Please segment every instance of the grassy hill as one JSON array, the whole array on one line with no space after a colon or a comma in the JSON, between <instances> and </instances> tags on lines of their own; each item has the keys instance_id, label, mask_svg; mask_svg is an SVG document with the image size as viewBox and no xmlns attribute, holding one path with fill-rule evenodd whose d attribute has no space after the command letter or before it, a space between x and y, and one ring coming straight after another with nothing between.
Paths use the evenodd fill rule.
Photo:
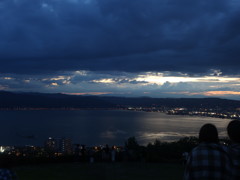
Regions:
<instances>
[{"instance_id":1,"label":"grassy hill","mask_svg":"<svg viewBox=\"0 0 240 180\"><path fill-rule=\"evenodd\" d=\"M127 163L82 163L50 164L25 166L17 167L14 169L19 179L28 180L66 180L66 179L70 180L74 179L91 180L152 180L178 180L182 179L183 175L184 168L182 164L158 163L129 162Z\"/></svg>"}]
</instances>

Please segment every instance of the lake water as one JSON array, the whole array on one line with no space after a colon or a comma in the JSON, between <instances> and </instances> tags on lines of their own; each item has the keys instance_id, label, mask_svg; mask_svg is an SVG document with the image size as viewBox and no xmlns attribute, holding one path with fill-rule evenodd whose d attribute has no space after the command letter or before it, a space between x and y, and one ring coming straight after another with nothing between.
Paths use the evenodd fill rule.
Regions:
<instances>
[{"instance_id":1,"label":"lake water","mask_svg":"<svg viewBox=\"0 0 240 180\"><path fill-rule=\"evenodd\" d=\"M43 145L45 140L49 137L53 137L57 138L61 137L72 138L73 143L86 144L87 146L94 145L102 145L106 144L113 145L123 145L127 138L135 136L138 142L144 145L157 139L164 141L178 140L179 138L187 136L197 136L201 126L206 123L214 123L218 129L220 136L226 136L226 127L230 120L216 118L191 116L180 116L168 115L161 113L142 112L113 110L92 110L70 111L59 111L47 110L45 111L0 111L0 120L1 124L0 131L0 145Z\"/></svg>"}]
</instances>

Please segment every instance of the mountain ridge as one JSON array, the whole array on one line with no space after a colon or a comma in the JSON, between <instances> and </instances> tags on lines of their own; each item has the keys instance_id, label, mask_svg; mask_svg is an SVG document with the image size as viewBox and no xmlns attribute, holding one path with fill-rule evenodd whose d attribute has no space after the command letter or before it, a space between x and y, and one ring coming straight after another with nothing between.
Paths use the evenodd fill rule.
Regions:
<instances>
[{"instance_id":1,"label":"mountain ridge","mask_svg":"<svg viewBox=\"0 0 240 180\"><path fill-rule=\"evenodd\" d=\"M182 107L189 108L193 109L206 108L232 109L240 108L240 101L210 97L206 98L163 98L141 97L124 97L104 96L74 95L70 95L59 93L46 93L24 92L18 92L0 91L0 108L122 108L131 106L136 107L167 107L171 108L178 107Z\"/></svg>"}]
</instances>

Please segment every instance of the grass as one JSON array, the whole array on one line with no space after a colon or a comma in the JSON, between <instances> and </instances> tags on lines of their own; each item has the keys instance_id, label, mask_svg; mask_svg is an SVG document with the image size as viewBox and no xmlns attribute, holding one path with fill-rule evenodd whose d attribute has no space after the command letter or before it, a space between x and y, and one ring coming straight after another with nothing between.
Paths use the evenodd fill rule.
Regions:
<instances>
[{"instance_id":1,"label":"grass","mask_svg":"<svg viewBox=\"0 0 240 180\"><path fill-rule=\"evenodd\" d=\"M127 163L92 163L94 164L86 163L77 163L55 164L50 164L27 166L22 166L14 168L19 180L67 180L75 179L88 180L149 180L178 180L182 179L184 167L180 164L156 163L133 163L129 162Z\"/></svg>"}]
</instances>

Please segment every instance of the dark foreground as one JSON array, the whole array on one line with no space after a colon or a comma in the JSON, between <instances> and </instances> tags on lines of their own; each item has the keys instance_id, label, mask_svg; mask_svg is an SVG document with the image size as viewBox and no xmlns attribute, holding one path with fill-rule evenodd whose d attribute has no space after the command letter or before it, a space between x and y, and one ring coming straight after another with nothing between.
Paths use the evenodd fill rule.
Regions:
<instances>
[{"instance_id":1,"label":"dark foreground","mask_svg":"<svg viewBox=\"0 0 240 180\"><path fill-rule=\"evenodd\" d=\"M182 179L183 173L184 168L182 164L172 163L153 163L129 162L127 163L119 162L117 163L76 163L54 164L48 164L36 165L22 166L14 168L19 180L64 180L68 179L69 180L73 179L92 180L150 180L148 179L155 180L178 180Z\"/></svg>"}]
</instances>

